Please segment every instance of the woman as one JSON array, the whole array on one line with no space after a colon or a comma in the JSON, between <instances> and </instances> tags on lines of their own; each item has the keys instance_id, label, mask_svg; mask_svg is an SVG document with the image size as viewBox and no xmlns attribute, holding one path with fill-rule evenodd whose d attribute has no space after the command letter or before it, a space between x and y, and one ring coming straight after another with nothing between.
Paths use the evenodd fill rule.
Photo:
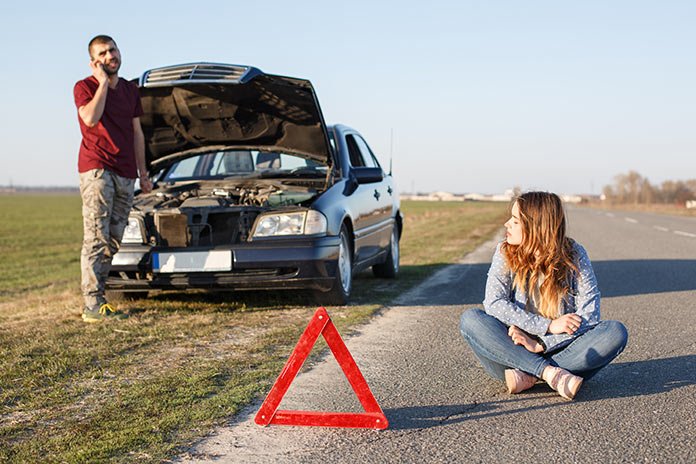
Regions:
<instances>
[{"instance_id":1,"label":"woman","mask_svg":"<svg viewBox=\"0 0 696 464\"><path fill-rule=\"evenodd\" d=\"M510 219L505 223L507 237L497 248L488 274L483 311L473 308L461 316L460 330L485 369L490 375L505 382L509 393L518 393L530 388L541 378L564 398L573 400L584 380L589 379L621 353L627 342L627 332L622 323L615 321L600 321L600 295L594 273L585 249L566 235L566 221L561 200L556 194L544 192L527 192L513 202Z\"/></svg>"}]
</instances>

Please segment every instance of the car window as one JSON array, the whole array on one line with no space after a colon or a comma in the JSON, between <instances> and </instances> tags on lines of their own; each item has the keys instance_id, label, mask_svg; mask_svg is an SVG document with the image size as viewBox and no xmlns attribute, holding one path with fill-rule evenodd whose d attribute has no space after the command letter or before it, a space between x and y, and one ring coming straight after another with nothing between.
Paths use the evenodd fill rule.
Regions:
<instances>
[{"instance_id":1,"label":"car window","mask_svg":"<svg viewBox=\"0 0 696 464\"><path fill-rule=\"evenodd\" d=\"M355 167L359 167L363 166L368 167L381 167L377 159L363 138L358 135L349 134L346 137L350 157L351 165Z\"/></svg>"},{"instance_id":2,"label":"car window","mask_svg":"<svg viewBox=\"0 0 696 464\"><path fill-rule=\"evenodd\" d=\"M287 174L300 169L310 174L315 171L318 177L325 175L327 166L315 161L294 154L249 150L223 150L212 152L197 154L173 163L160 180L167 181L218 179L237 176L241 177L257 175L271 176Z\"/></svg>"},{"instance_id":3,"label":"car window","mask_svg":"<svg viewBox=\"0 0 696 464\"><path fill-rule=\"evenodd\" d=\"M254 167L251 152L247 151L235 151L233 152L219 152L214 154L210 166L208 174L212 176L231 175L238 173L249 173L254 171Z\"/></svg>"},{"instance_id":4,"label":"car window","mask_svg":"<svg viewBox=\"0 0 696 464\"><path fill-rule=\"evenodd\" d=\"M348 154L350 158L350 162L351 166L356 167L366 166L373 167L374 165L369 155L369 149L362 148L360 144L365 145L365 142L359 137L350 134L346 136L346 142L348 146Z\"/></svg>"},{"instance_id":5,"label":"car window","mask_svg":"<svg viewBox=\"0 0 696 464\"><path fill-rule=\"evenodd\" d=\"M300 168L308 166L308 160L294 156L289 155L285 154L281 154L280 161L280 167L283 169L293 169Z\"/></svg>"},{"instance_id":6,"label":"car window","mask_svg":"<svg viewBox=\"0 0 696 464\"><path fill-rule=\"evenodd\" d=\"M379 163L377 162L376 158L367 144L362 137L356 135L355 140L362 154L363 158L365 162L365 166L372 167L380 167Z\"/></svg>"},{"instance_id":7,"label":"car window","mask_svg":"<svg viewBox=\"0 0 696 464\"><path fill-rule=\"evenodd\" d=\"M329 130L328 132L329 142L331 146L332 151L335 153L336 149L336 145L333 131Z\"/></svg>"},{"instance_id":8,"label":"car window","mask_svg":"<svg viewBox=\"0 0 696 464\"><path fill-rule=\"evenodd\" d=\"M197 166L200 159L199 157L191 157L183 160L175 164L169 171L166 177L169 179L174 179L189 178L193 177Z\"/></svg>"}]
</instances>

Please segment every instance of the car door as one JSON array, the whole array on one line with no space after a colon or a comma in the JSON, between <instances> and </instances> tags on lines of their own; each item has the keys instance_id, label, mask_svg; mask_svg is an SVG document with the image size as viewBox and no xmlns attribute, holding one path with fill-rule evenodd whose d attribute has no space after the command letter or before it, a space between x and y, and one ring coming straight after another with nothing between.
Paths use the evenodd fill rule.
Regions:
<instances>
[{"instance_id":1,"label":"car door","mask_svg":"<svg viewBox=\"0 0 696 464\"><path fill-rule=\"evenodd\" d=\"M367 261L389 245L391 226L392 203L388 183L383 179L382 181L358 185L357 190L353 193L351 201L353 209L356 214L354 218L355 248L356 262ZM346 134L346 142L349 153L351 169L363 167L381 168L364 140L356 133Z\"/></svg>"}]
</instances>

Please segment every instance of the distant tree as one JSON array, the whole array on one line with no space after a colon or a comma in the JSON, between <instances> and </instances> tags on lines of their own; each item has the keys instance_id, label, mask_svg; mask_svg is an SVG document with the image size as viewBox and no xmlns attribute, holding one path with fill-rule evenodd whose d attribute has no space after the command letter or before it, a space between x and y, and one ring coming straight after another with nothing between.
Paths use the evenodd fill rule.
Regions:
<instances>
[{"instance_id":1,"label":"distant tree","mask_svg":"<svg viewBox=\"0 0 696 464\"><path fill-rule=\"evenodd\" d=\"M639 192L639 202L643 204L647 204L656 203L658 195L655 189L652 185L647 178L644 178L640 187Z\"/></svg>"},{"instance_id":2,"label":"distant tree","mask_svg":"<svg viewBox=\"0 0 696 464\"><path fill-rule=\"evenodd\" d=\"M615 203L651 204L652 203L672 203L682 205L689 200L696 200L696 179L692 179L685 181L678 181L668 180L663 182L659 187L651 184L648 179L641 176L638 172L632 170L627 173L615 176L613 185L608 185L603 188L603 194L608 201Z\"/></svg>"},{"instance_id":3,"label":"distant tree","mask_svg":"<svg viewBox=\"0 0 696 464\"><path fill-rule=\"evenodd\" d=\"M617 201L621 203L631 203L638 204L640 197L640 191L643 184L643 178L637 171L630 171L626 174L621 174L615 177L615 188Z\"/></svg>"},{"instance_id":4,"label":"distant tree","mask_svg":"<svg viewBox=\"0 0 696 464\"><path fill-rule=\"evenodd\" d=\"M665 203L674 203L676 198L677 191L677 187L676 182L671 180L666 180L661 185L662 201Z\"/></svg>"},{"instance_id":5,"label":"distant tree","mask_svg":"<svg viewBox=\"0 0 696 464\"><path fill-rule=\"evenodd\" d=\"M685 181L685 184L688 189L696 196L696 179L692 179Z\"/></svg>"},{"instance_id":6,"label":"distant tree","mask_svg":"<svg viewBox=\"0 0 696 464\"><path fill-rule=\"evenodd\" d=\"M608 185L603 188L602 192L604 196L605 199L610 202L615 202L617 201L616 196L616 194L613 187L609 185Z\"/></svg>"}]
</instances>

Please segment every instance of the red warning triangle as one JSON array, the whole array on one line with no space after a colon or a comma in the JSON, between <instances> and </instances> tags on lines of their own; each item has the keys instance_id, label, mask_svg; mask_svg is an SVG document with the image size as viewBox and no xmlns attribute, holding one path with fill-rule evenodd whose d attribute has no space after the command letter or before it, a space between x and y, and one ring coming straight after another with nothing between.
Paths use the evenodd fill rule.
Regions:
<instances>
[{"instance_id":1,"label":"red warning triangle","mask_svg":"<svg viewBox=\"0 0 696 464\"><path fill-rule=\"evenodd\" d=\"M317 426L356 428L387 429L388 422L357 365L325 309L320 306L313 316L280 374L255 417L256 424L266 426L271 424L282 425ZM319 335L323 336L365 411L364 413L345 413L333 412L277 410L295 377L318 339Z\"/></svg>"}]
</instances>

